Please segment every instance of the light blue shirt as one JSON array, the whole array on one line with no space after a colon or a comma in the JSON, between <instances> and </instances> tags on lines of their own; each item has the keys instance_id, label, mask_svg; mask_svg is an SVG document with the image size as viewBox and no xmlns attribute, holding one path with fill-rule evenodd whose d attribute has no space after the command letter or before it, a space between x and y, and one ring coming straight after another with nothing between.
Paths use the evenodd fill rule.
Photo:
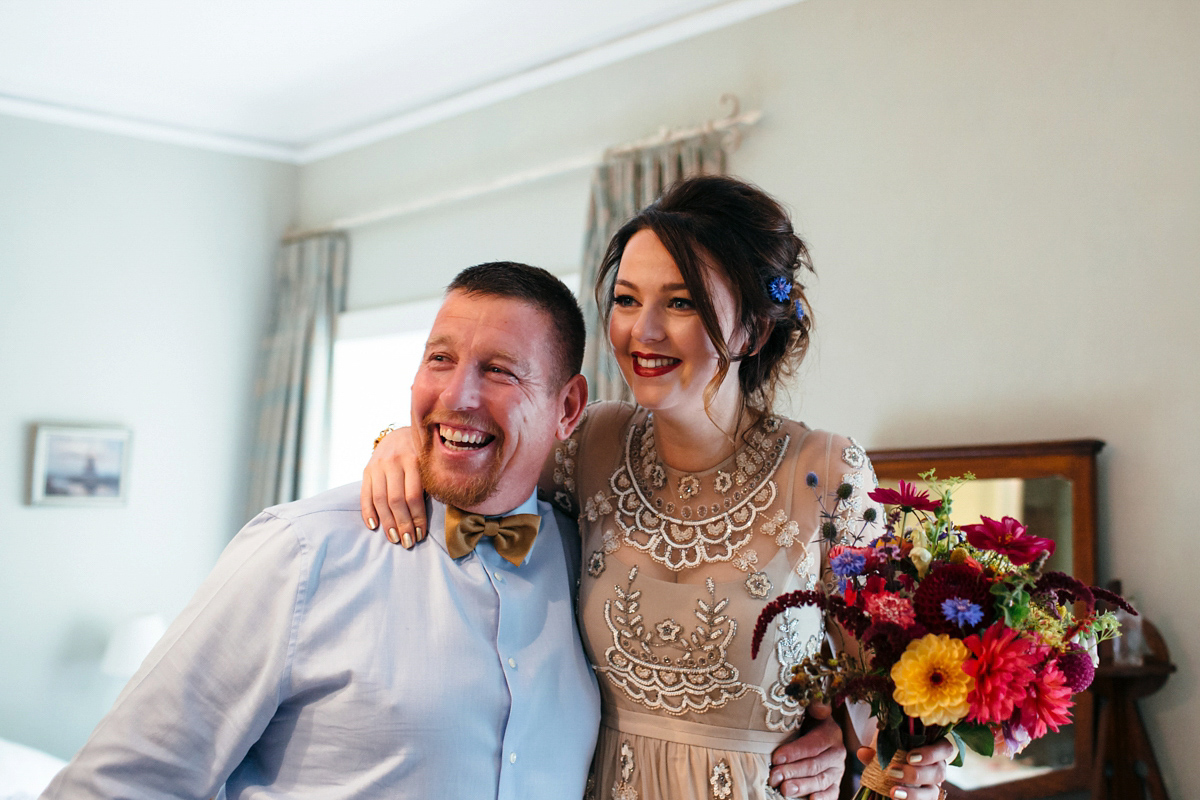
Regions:
<instances>
[{"instance_id":1,"label":"light blue shirt","mask_svg":"<svg viewBox=\"0 0 1200 800\"><path fill-rule=\"evenodd\" d=\"M515 511L540 513L542 526L526 561L516 568L498 555L486 537L470 555L450 559L443 540L444 506L430 500L430 537L411 551L390 545L382 535L365 530L359 515L359 487L355 483L306 500L265 510L233 539L192 601L168 631L72 762L56 777L43 798L211 798L224 788L229 799L291 797L525 800L581 798L599 726L599 691L578 637L574 605L579 542L571 522L534 497Z\"/></svg>"}]
</instances>

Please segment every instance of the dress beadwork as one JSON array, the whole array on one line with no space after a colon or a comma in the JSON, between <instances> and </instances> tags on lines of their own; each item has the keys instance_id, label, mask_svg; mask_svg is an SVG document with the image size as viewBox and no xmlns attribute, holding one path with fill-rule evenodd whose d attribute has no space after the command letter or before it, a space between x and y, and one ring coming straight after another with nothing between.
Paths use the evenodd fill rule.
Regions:
<instances>
[{"instance_id":1,"label":"dress beadwork","mask_svg":"<svg viewBox=\"0 0 1200 800\"><path fill-rule=\"evenodd\" d=\"M824 622L816 608L790 609L770 627L758 659L750 658L750 634L764 604L787 591L812 588L830 576L822 523L833 522L838 542L878 534L853 523L875 481L865 451L852 441L769 415L751 428L731 457L707 471L676 472L658 458L652 414L623 404L601 402L590 407L580 430L561 446L544 484L569 513L578 514L585 563L580 592L581 634L598 676L605 712L593 767L596 797L648 800L671 797L756 798L779 797L767 784L770 754L802 721L803 709L784 692L793 665L819 650L825 634ZM852 497L840 504L833 493L843 481L854 486ZM817 488L805 484L808 473L817 475Z\"/></svg>"}]
</instances>

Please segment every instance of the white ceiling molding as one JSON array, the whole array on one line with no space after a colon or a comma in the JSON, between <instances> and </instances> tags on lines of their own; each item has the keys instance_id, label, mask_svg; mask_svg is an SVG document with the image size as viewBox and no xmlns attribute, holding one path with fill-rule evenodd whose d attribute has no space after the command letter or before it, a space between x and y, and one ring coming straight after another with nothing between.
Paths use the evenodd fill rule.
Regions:
<instances>
[{"instance_id":1,"label":"white ceiling molding","mask_svg":"<svg viewBox=\"0 0 1200 800\"><path fill-rule=\"evenodd\" d=\"M297 163L307 163L360 147L504 100L578 75L785 7L796 4L803 0L735 0L729 3L656 26L553 62L485 85L452 97L435 102L343 135L323 140L303 148L298 153Z\"/></svg>"},{"instance_id":2,"label":"white ceiling molding","mask_svg":"<svg viewBox=\"0 0 1200 800\"><path fill-rule=\"evenodd\" d=\"M181 126L158 123L49 103L0 95L0 114L37 120L171 144L302 165L357 148L538 89L641 54L798 3L803 0L733 0L659 24L524 71L479 85L475 88L407 110L387 119L302 145L289 145L241 136L205 132Z\"/></svg>"},{"instance_id":3,"label":"white ceiling molding","mask_svg":"<svg viewBox=\"0 0 1200 800\"><path fill-rule=\"evenodd\" d=\"M0 96L0 114L132 137L144 140L179 145L217 152L298 164L299 148L262 143L250 139L192 131L178 127L122 118L98 113L67 108L50 104Z\"/></svg>"}]
</instances>

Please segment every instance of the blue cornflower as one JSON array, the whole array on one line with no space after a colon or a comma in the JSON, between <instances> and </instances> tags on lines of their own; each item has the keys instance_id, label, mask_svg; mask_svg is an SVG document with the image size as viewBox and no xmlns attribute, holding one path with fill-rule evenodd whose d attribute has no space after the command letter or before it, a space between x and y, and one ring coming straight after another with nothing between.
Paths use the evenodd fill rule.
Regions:
<instances>
[{"instance_id":1,"label":"blue cornflower","mask_svg":"<svg viewBox=\"0 0 1200 800\"><path fill-rule=\"evenodd\" d=\"M816 488L819 484L819 480L818 475L814 472L808 472L805 479L806 485L811 488Z\"/></svg>"},{"instance_id":2,"label":"blue cornflower","mask_svg":"<svg viewBox=\"0 0 1200 800\"><path fill-rule=\"evenodd\" d=\"M795 310L795 314L798 320L802 321L805 317L806 314L801 300L797 299L794 303Z\"/></svg>"},{"instance_id":3,"label":"blue cornflower","mask_svg":"<svg viewBox=\"0 0 1200 800\"><path fill-rule=\"evenodd\" d=\"M847 550L832 558L830 563L833 573L840 578L845 578L861 574L865 566L866 560L865 556L853 551Z\"/></svg>"},{"instance_id":4,"label":"blue cornflower","mask_svg":"<svg viewBox=\"0 0 1200 800\"><path fill-rule=\"evenodd\" d=\"M790 296L793 283L783 276L778 276L772 280L769 289L771 297L777 302L785 302Z\"/></svg>"},{"instance_id":5,"label":"blue cornflower","mask_svg":"<svg viewBox=\"0 0 1200 800\"><path fill-rule=\"evenodd\" d=\"M983 611L978 605L960 597L954 597L944 600L941 606L943 614L947 620L956 624L961 628L972 627L978 624L983 619Z\"/></svg>"}]
</instances>

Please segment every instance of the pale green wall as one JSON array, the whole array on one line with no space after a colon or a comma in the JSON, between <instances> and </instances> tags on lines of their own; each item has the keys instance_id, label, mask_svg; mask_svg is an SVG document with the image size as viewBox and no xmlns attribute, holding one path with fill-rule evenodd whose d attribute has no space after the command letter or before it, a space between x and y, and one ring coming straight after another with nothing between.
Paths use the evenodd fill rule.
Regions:
<instances>
[{"instance_id":1,"label":"pale green wall","mask_svg":"<svg viewBox=\"0 0 1200 800\"><path fill-rule=\"evenodd\" d=\"M1180 671L1144 708L1173 797L1198 797L1200 734L1200 631L1191 622L1193 487L1200 485L1198 397L1200 247L1200 5L1190 0L810 0L301 170L301 216L309 224L425 196L712 117L719 94L732 91L766 116L733 159L732 170L786 199L813 247L820 280L814 293L819 345L794 393L793 414L876 447L1095 437L1110 443L1102 455L1101 576L1122 578L1166 636ZM522 258L561 272L575 268L581 253L588 175L581 173L355 231L350 301L356 309L435 294L460 267L489 258Z\"/></svg>"},{"instance_id":2,"label":"pale green wall","mask_svg":"<svg viewBox=\"0 0 1200 800\"><path fill-rule=\"evenodd\" d=\"M211 567L225 542L240 527L254 361L265 312L270 268L279 235L290 220L295 193L296 168L0 116L0 488L0 736L68 757L82 744L121 686L98 672L98 660L112 627L142 612L176 615ZM25 506L28 425L36 421L120 423L133 428L130 498L126 507L75 509Z\"/></svg>"}]
</instances>

